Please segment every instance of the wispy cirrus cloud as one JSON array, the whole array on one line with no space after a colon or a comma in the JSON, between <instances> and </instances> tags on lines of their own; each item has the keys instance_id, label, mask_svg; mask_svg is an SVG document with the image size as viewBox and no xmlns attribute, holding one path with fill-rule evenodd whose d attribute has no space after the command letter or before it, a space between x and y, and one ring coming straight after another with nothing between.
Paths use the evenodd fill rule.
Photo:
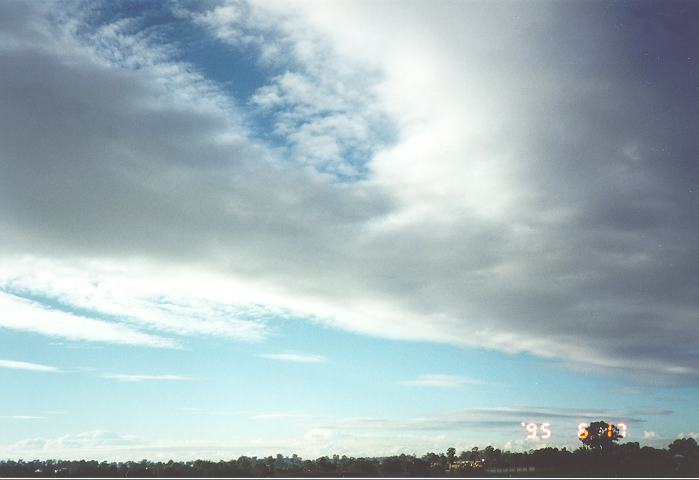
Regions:
<instances>
[{"instance_id":1,"label":"wispy cirrus cloud","mask_svg":"<svg viewBox=\"0 0 699 480\"><path fill-rule=\"evenodd\" d=\"M104 374L101 378L112 379L121 382L128 382L126 383L137 382L162 381L189 381L193 379L191 377L167 374L158 375L140 374Z\"/></svg>"},{"instance_id":2,"label":"wispy cirrus cloud","mask_svg":"<svg viewBox=\"0 0 699 480\"><path fill-rule=\"evenodd\" d=\"M19 370L24 370L40 372L60 372L61 370L56 367L47 365L14 360L0 359L0 368L12 369Z\"/></svg>"},{"instance_id":3,"label":"wispy cirrus cloud","mask_svg":"<svg viewBox=\"0 0 699 480\"><path fill-rule=\"evenodd\" d=\"M256 414L249 417L252 420L270 420L274 421L278 420L297 419L314 419L321 418L324 416L311 414L292 412L266 412Z\"/></svg>"},{"instance_id":4,"label":"wispy cirrus cloud","mask_svg":"<svg viewBox=\"0 0 699 480\"><path fill-rule=\"evenodd\" d=\"M249 413L249 411L244 410L228 411L224 410L206 409L195 407L183 407L179 410L195 415L206 415L226 417L233 416L237 416L244 415Z\"/></svg>"},{"instance_id":5,"label":"wispy cirrus cloud","mask_svg":"<svg viewBox=\"0 0 699 480\"><path fill-rule=\"evenodd\" d=\"M653 393L653 390L647 387L627 386L622 386L620 387L613 387L608 389L609 392L624 395L631 396L648 395Z\"/></svg>"},{"instance_id":6,"label":"wispy cirrus cloud","mask_svg":"<svg viewBox=\"0 0 699 480\"><path fill-rule=\"evenodd\" d=\"M0 419L15 420L34 420L43 419L46 417L34 415L2 415L4 416L0 416Z\"/></svg>"},{"instance_id":7,"label":"wispy cirrus cloud","mask_svg":"<svg viewBox=\"0 0 699 480\"><path fill-rule=\"evenodd\" d=\"M663 408L653 408L651 409L643 409L633 410L633 415L654 416L663 416L670 415L674 413L674 411L669 409Z\"/></svg>"},{"instance_id":8,"label":"wispy cirrus cloud","mask_svg":"<svg viewBox=\"0 0 699 480\"><path fill-rule=\"evenodd\" d=\"M421 375L415 379L402 381L399 383L406 386L419 387L455 388L466 386L464 385L482 385L485 383L479 380L463 376L443 374L424 374L426 375Z\"/></svg>"},{"instance_id":9,"label":"wispy cirrus cloud","mask_svg":"<svg viewBox=\"0 0 699 480\"><path fill-rule=\"evenodd\" d=\"M286 353L271 353L261 354L260 357L272 360L296 363L323 363L327 362L327 358L321 355L288 352Z\"/></svg>"},{"instance_id":10,"label":"wispy cirrus cloud","mask_svg":"<svg viewBox=\"0 0 699 480\"><path fill-rule=\"evenodd\" d=\"M47 307L38 302L0 291L0 310L4 313L0 317L0 327L74 340L99 342L145 346L161 348L173 348L179 346L176 341L166 338L142 332L123 324L96 319Z\"/></svg>"},{"instance_id":11,"label":"wispy cirrus cloud","mask_svg":"<svg viewBox=\"0 0 699 480\"><path fill-rule=\"evenodd\" d=\"M102 322L107 318L111 324L133 331L157 331L160 335L149 334L155 338L160 338L163 345L177 346L179 342L171 336L214 335L249 341L261 340L267 333L266 319L273 315L282 317L287 313L282 309L250 302L241 303L224 301L225 289L235 288L235 282L217 281L215 277L181 276L166 266L139 262L134 266L118 265L106 260L65 263L29 257L8 259L5 271L0 269L0 289L4 289L7 296L18 301L25 300L26 307L42 307L38 301L25 298L38 298L53 305L49 311L59 315L78 315L70 311L79 312L80 317Z\"/></svg>"},{"instance_id":12,"label":"wispy cirrus cloud","mask_svg":"<svg viewBox=\"0 0 699 480\"><path fill-rule=\"evenodd\" d=\"M502 407L484 408L465 410L463 412L469 415L477 415L491 417L497 416L518 419L555 419L588 420L604 419L613 420L623 420L629 423L641 423L645 422L641 413L634 411L628 411L599 408L576 408L554 407L520 406L514 406L512 407Z\"/></svg>"}]
</instances>

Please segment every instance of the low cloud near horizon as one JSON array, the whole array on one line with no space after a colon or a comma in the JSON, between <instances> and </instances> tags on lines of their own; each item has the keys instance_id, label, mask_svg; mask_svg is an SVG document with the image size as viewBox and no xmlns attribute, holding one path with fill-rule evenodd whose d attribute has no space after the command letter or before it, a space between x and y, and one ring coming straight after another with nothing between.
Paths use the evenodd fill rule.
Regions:
<instances>
[{"instance_id":1,"label":"low cloud near horizon","mask_svg":"<svg viewBox=\"0 0 699 480\"><path fill-rule=\"evenodd\" d=\"M521 407L472 409L435 413L429 416L392 418L376 417L369 418L339 417L294 413L260 413L249 418L253 421L268 420L272 425L288 418L306 427L303 434L273 438L241 439L233 437L225 441L182 439L158 440L156 436L148 438L101 430L71 433L51 438L38 437L22 439L11 444L0 444L0 458L17 458L30 454L32 458L93 459L115 461L139 460L146 458L156 461L204 459L227 459L245 455L267 456L281 453L289 456L294 453L308 459L335 453L362 456L390 455L413 452L421 456L429 451L442 452L453 446L459 451L471 450L475 431L498 431L514 438L518 438L520 421L549 421L555 436L572 438L566 445L557 440L556 445L574 447L577 442L566 421L589 421L599 417L623 419L629 426L629 439L633 441L646 440L663 447L669 443L672 435L664 436L643 429L645 420L617 410L585 410L528 406ZM541 440L531 441L510 440L501 443L493 442L494 447L519 451L545 447L547 443Z\"/></svg>"}]
</instances>

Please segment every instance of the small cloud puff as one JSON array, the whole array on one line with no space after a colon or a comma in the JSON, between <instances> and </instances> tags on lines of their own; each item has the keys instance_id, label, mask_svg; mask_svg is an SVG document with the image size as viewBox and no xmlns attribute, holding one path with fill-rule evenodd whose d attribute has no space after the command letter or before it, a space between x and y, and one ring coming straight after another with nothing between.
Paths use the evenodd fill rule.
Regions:
<instances>
[{"instance_id":1,"label":"small cloud puff","mask_svg":"<svg viewBox=\"0 0 699 480\"><path fill-rule=\"evenodd\" d=\"M24 370L42 372L60 372L60 370L56 367L40 364L20 361L10 360L0 360L0 368L3 368L19 370Z\"/></svg>"},{"instance_id":2,"label":"small cloud puff","mask_svg":"<svg viewBox=\"0 0 699 480\"><path fill-rule=\"evenodd\" d=\"M288 353L269 353L260 355L260 357L273 360L289 362L306 363L323 363L327 361L326 357L319 355L310 354Z\"/></svg>"},{"instance_id":3,"label":"small cloud puff","mask_svg":"<svg viewBox=\"0 0 699 480\"><path fill-rule=\"evenodd\" d=\"M470 378L461 376L442 374L428 374L420 376L416 379L399 382L403 385L409 386L424 387L452 388L461 387L465 385L475 385L484 383L482 381Z\"/></svg>"},{"instance_id":4,"label":"small cloud puff","mask_svg":"<svg viewBox=\"0 0 699 480\"><path fill-rule=\"evenodd\" d=\"M102 378L113 379L122 382L132 382L155 381L188 381L192 379L190 377L175 375L162 375L118 374L105 374Z\"/></svg>"}]
</instances>

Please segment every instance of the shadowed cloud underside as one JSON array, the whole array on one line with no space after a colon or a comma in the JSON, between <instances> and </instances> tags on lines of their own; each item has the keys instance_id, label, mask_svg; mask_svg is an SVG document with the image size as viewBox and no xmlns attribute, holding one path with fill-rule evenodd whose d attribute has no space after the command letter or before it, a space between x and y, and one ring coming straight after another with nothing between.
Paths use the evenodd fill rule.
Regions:
<instances>
[{"instance_id":1,"label":"shadowed cloud underside","mask_svg":"<svg viewBox=\"0 0 699 480\"><path fill-rule=\"evenodd\" d=\"M699 10L693 2L401 2L327 2L224 1L196 5L161 2L36 3L6 1L0 7L0 336L23 335L35 355L3 352L2 375L60 372L53 381L111 378L111 388L177 389L187 408L206 411L194 390L202 385L245 385L246 395L271 395L243 372L250 364L274 376L273 385L324 377L331 369L365 369L364 361L382 364L355 379L352 392L379 387L431 397L437 412L452 406L439 400L507 387L527 391L538 381L536 373L502 382L506 367L489 367L491 356L538 361L565 377L564 383L607 382L602 391L629 399L624 412L673 410L644 400L645 392L672 387L693 396L699 381L698 188L696 123L699 119L699 33L692 22ZM435 349L460 361L434 366L426 356L406 355L404 366L389 369L396 357L378 356L366 345L376 341L394 348ZM337 426L306 425L309 438L329 437ZM86 423L77 441L102 439L101 427ZM94 357L80 356L81 346L102 345ZM489 359L470 364L457 356L473 354ZM310 422L311 415L289 416L289 422ZM70 342L63 354L52 353L59 342ZM42 440L42 445L62 447L61 440ZM524 403L513 392L506 405ZM266 411L288 411L261 401ZM38 438L65 438L27 430Z\"/></svg>"}]
</instances>

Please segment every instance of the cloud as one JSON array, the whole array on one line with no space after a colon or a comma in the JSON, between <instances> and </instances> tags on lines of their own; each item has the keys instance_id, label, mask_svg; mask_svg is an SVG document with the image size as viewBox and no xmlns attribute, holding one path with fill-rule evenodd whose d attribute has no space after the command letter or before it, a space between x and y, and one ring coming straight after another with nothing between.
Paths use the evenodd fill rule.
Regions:
<instances>
[{"instance_id":1,"label":"cloud","mask_svg":"<svg viewBox=\"0 0 699 480\"><path fill-rule=\"evenodd\" d=\"M10 415L8 416L0 416L0 419L22 420L34 420L46 418L42 416L28 415Z\"/></svg>"},{"instance_id":2,"label":"cloud","mask_svg":"<svg viewBox=\"0 0 699 480\"><path fill-rule=\"evenodd\" d=\"M65 435L55 438L29 438L7 445L0 445L0 455L4 458L38 458L42 459L59 458L70 460L87 458L112 461L139 461L144 458L165 461L171 460L190 461L194 458L218 460L236 458L242 455L255 456L266 456L281 453L288 455L295 453L305 458L314 458L339 452L346 452L352 455L398 454L407 451L421 452L425 445L434 451L444 451L448 446L453 445L452 439L422 434L402 436L400 444L388 436L371 433L345 433L323 428L313 428L299 434L271 439L259 438L224 442L206 441L170 441L148 440L135 436L103 431L93 431Z\"/></svg>"},{"instance_id":3,"label":"cloud","mask_svg":"<svg viewBox=\"0 0 699 480\"><path fill-rule=\"evenodd\" d=\"M615 387L608 389L609 392L618 394L631 396L646 395L650 394L654 391L644 387L633 387L627 386L625 387Z\"/></svg>"},{"instance_id":4,"label":"cloud","mask_svg":"<svg viewBox=\"0 0 699 480\"><path fill-rule=\"evenodd\" d=\"M5 257L0 274L5 289L45 298L93 316L107 316L133 328L153 329L183 335L219 335L246 340L263 339L268 332L260 316L281 316L289 304L275 292L281 288L253 278L264 272L274 272L282 250L291 257L305 257L306 239L317 223L341 212L342 224L362 210L361 204L374 208L361 192L344 192L304 172L291 170L271 160L271 152L250 139L212 86L180 64L164 61L146 42L128 35L120 23L93 29L89 47L69 29L61 32L63 41L49 41L45 34L19 28L14 29L9 30L14 47L1 52L16 68L13 78L4 77L3 91L25 89L24 99L7 106L21 117L39 121L35 131L45 133L38 144L22 133L6 151L25 152L35 160L31 165L19 160L24 154L11 157L13 179L24 185L26 197L0 211L0 223L7 227ZM77 105L73 130L60 120L68 105ZM112 58L119 49L127 57L142 67L135 71ZM33 8L25 8L25 23L46 23ZM260 247L274 253L265 267L255 261ZM51 81L33 71L39 64L53 75ZM46 172L45 183L30 173L36 169ZM96 85L110 85L110 101ZM74 232L90 230L97 236L90 239ZM45 31L61 30L62 25L45 25ZM60 179L81 184L67 189ZM334 210L326 213L316 207L318 202ZM106 113L100 120L92 118L97 109ZM288 234L297 237L295 248L288 241ZM22 328L27 326L14 322L7 328ZM156 224L170 218L170 227ZM37 78L38 83L25 83L28 77ZM87 333L84 339L101 341ZM175 271L175 277L160 274ZM191 231L190 240L181 236ZM206 159L205 165L193 159Z\"/></svg>"},{"instance_id":5,"label":"cloud","mask_svg":"<svg viewBox=\"0 0 699 480\"><path fill-rule=\"evenodd\" d=\"M172 348L178 346L175 341L165 338L145 333L121 324L89 318L84 316L47 308L37 302L32 301L12 295L0 291L0 309L4 313L0 317L0 327L36 333L73 340L93 341L164 348Z\"/></svg>"},{"instance_id":6,"label":"cloud","mask_svg":"<svg viewBox=\"0 0 699 480\"><path fill-rule=\"evenodd\" d=\"M658 434L656 432L652 431L644 431L643 434L643 438L647 440L647 439L651 439L658 438Z\"/></svg>"},{"instance_id":7,"label":"cloud","mask_svg":"<svg viewBox=\"0 0 699 480\"><path fill-rule=\"evenodd\" d=\"M201 415L224 416L238 416L243 415L250 412L242 410L234 411L210 410L206 410L201 408L193 407L184 407L180 410L196 415Z\"/></svg>"},{"instance_id":8,"label":"cloud","mask_svg":"<svg viewBox=\"0 0 699 480\"><path fill-rule=\"evenodd\" d=\"M304 439L309 440L313 440L318 439L327 440L335 436L336 432L331 429L323 428L313 428L309 430L304 434Z\"/></svg>"},{"instance_id":9,"label":"cloud","mask_svg":"<svg viewBox=\"0 0 699 480\"><path fill-rule=\"evenodd\" d=\"M56 367L46 365L27 362L11 360L4 360L0 359L0 368L14 369L19 370L26 370L40 372L60 372L61 370Z\"/></svg>"},{"instance_id":10,"label":"cloud","mask_svg":"<svg viewBox=\"0 0 699 480\"><path fill-rule=\"evenodd\" d=\"M26 297L41 298L58 305L52 311L78 311L84 316L110 319L127 324L129 328L154 330L171 335L217 335L249 341L260 340L268 334L264 319L272 315L285 316L285 311L254 304L225 302L221 298L224 285L211 287L209 282L199 277L182 278L179 274L162 265L138 265L127 269L108 261L89 262L85 265L63 263L25 257L18 261L10 261L5 276L0 271L0 287L12 292L16 298ZM176 340L166 339L172 345L178 344Z\"/></svg>"},{"instance_id":11,"label":"cloud","mask_svg":"<svg viewBox=\"0 0 699 480\"><path fill-rule=\"evenodd\" d=\"M697 43L677 13L655 3L613 8L614 16L597 4L540 3L531 8L499 4L395 5L354 2L231 4L211 8L197 21L220 39L259 58L272 72L249 98L234 98L159 42L162 36L142 34L130 22L106 21L70 10L61 16L49 6L4 2L0 63L13 66L0 79L0 139L3 174L0 178L1 277L3 290L25 295L1 295L0 304L16 314L2 317L0 326L71 339L161 347L181 344L170 336L219 335L238 340L263 339L270 332L265 320L277 312L368 335L526 353L557 361L574 370L630 377L643 385L699 382L694 211L697 139L685 126L696 123L693 59ZM65 310L46 308L28 297L64 304ZM69 271L65 285L50 276Z\"/></svg>"},{"instance_id":12,"label":"cloud","mask_svg":"<svg viewBox=\"0 0 699 480\"><path fill-rule=\"evenodd\" d=\"M298 163L341 178L359 179L366 175L366 165L374 152L387 142L390 135L389 120L381 110L372 106L378 100L374 90L380 80L380 72L364 64L333 54L333 46L314 30L304 28L292 19L260 3L228 2L206 11L190 14L195 22L209 29L216 38L240 50L256 50L262 65L283 69L282 73L275 75L255 91L249 101L259 109L257 113L265 119L275 139L286 146L285 153L288 158Z\"/></svg>"},{"instance_id":13,"label":"cloud","mask_svg":"<svg viewBox=\"0 0 699 480\"><path fill-rule=\"evenodd\" d=\"M672 410L661 408L654 408L652 409L647 409L633 410L633 414L637 415L650 416L663 416L670 415L675 412Z\"/></svg>"},{"instance_id":14,"label":"cloud","mask_svg":"<svg viewBox=\"0 0 699 480\"><path fill-rule=\"evenodd\" d=\"M113 379L122 382L135 382L158 381L188 381L192 379L190 377L166 374L162 375L125 374L103 374L102 378Z\"/></svg>"},{"instance_id":15,"label":"cloud","mask_svg":"<svg viewBox=\"0 0 699 480\"><path fill-rule=\"evenodd\" d=\"M281 16L283 37L305 52L302 32L316 29L332 46L329 50L295 58L310 69L327 61L324 56L338 54L352 64L372 65L381 72L371 91L378 94L376 103L398 128L397 142L378 151L368 165L368 185L379 185L394 201L392 210L368 221L349 254L355 267L341 263L346 251L338 249L333 266L338 282L315 276L315 284L338 286L324 300L340 304L327 321L343 328L395 338L421 338L560 359L573 369L628 376L649 383L695 382L698 377L694 347L699 339L690 335L695 298L691 292L691 182L674 171L693 171L690 159L698 144L685 130L667 129L668 122L682 125L693 119L694 112L684 107L656 116L660 104L683 105L693 93L690 68L677 49L692 57L687 43L678 42L661 21L649 34L640 20L656 7L640 6L633 12L615 9L615 15L625 18L625 32L638 41L630 45L602 10L592 6L542 4L516 15L499 5L469 9L458 3L438 9L419 7L398 10L389 4L368 8L352 3L336 2L331 6L303 3L298 7L254 3L231 23L220 17L211 30L218 33L223 25L247 25ZM645 52L649 48L664 52L675 70L647 69ZM285 98L278 79L259 91L262 104L277 104ZM572 30L561 18L563 12L587 19ZM296 76L285 80L298 91L307 90ZM583 32L596 40L582 45L575 37ZM345 285L348 276L364 289ZM656 167L670 161L678 170Z\"/></svg>"},{"instance_id":16,"label":"cloud","mask_svg":"<svg viewBox=\"0 0 699 480\"><path fill-rule=\"evenodd\" d=\"M466 377L453 375L441 374L428 374L419 376L417 379L412 380L408 380L400 382L402 385L420 387L454 388L469 385L481 385L483 382Z\"/></svg>"},{"instance_id":17,"label":"cloud","mask_svg":"<svg viewBox=\"0 0 699 480\"><path fill-rule=\"evenodd\" d=\"M230 435L227 441L205 440L190 440L178 441L140 438L136 436L99 430L68 434L53 438L31 438L0 446L0 458L40 458L91 459L121 461L147 458L157 460L189 460L196 458L216 460L234 458L244 455L261 456L297 453L304 457L316 458L322 455L343 454L359 456L394 455L411 452L421 455L429 451L443 452L449 447L467 451L477 444L482 448L486 443L502 448L508 438L524 438L521 420L550 423L557 446L578 446L579 442L575 434L578 422L591 420L625 418L630 425L639 425L644 420L608 410L521 406L444 411L422 416L404 416L393 418L341 417L283 412L261 413L258 419L269 419L279 423L279 430L285 430L286 421L292 420L298 428L296 433L288 434L275 433L273 437L260 436L239 438ZM533 447L531 441L518 440L509 442L508 448L527 450ZM657 441L657 437L645 440Z\"/></svg>"},{"instance_id":18,"label":"cloud","mask_svg":"<svg viewBox=\"0 0 699 480\"><path fill-rule=\"evenodd\" d=\"M327 361L327 360L324 356L311 354L291 353L268 353L259 355L263 358L274 360L287 362L306 363L323 363Z\"/></svg>"},{"instance_id":19,"label":"cloud","mask_svg":"<svg viewBox=\"0 0 699 480\"><path fill-rule=\"evenodd\" d=\"M290 412L270 412L266 413L255 414L249 418L255 420L272 420L295 419L307 419L318 418L318 415L314 415L298 413Z\"/></svg>"},{"instance_id":20,"label":"cloud","mask_svg":"<svg viewBox=\"0 0 699 480\"><path fill-rule=\"evenodd\" d=\"M340 422L342 426L369 427L377 430L420 431L436 431L477 430L481 433L491 432L520 433L522 422L550 423L559 436L565 436L566 430L573 433L579 423L605 419L609 421L622 421L627 424L636 425L646 422L643 418L635 417L627 412L598 409L553 408L537 407L493 407L456 410L422 417L400 419L378 418L359 418L347 419Z\"/></svg>"},{"instance_id":21,"label":"cloud","mask_svg":"<svg viewBox=\"0 0 699 480\"><path fill-rule=\"evenodd\" d=\"M9 445L0 446L0 451L4 458L25 458L29 455L33 458L57 458L74 459L97 458L115 458L108 455L110 451L119 452L116 456L135 448L144 446L143 441L132 435L123 435L113 432L98 430L94 430L73 434L68 434L53 438L29 438L21 440Z\"/></svg>"}]
</instances>

